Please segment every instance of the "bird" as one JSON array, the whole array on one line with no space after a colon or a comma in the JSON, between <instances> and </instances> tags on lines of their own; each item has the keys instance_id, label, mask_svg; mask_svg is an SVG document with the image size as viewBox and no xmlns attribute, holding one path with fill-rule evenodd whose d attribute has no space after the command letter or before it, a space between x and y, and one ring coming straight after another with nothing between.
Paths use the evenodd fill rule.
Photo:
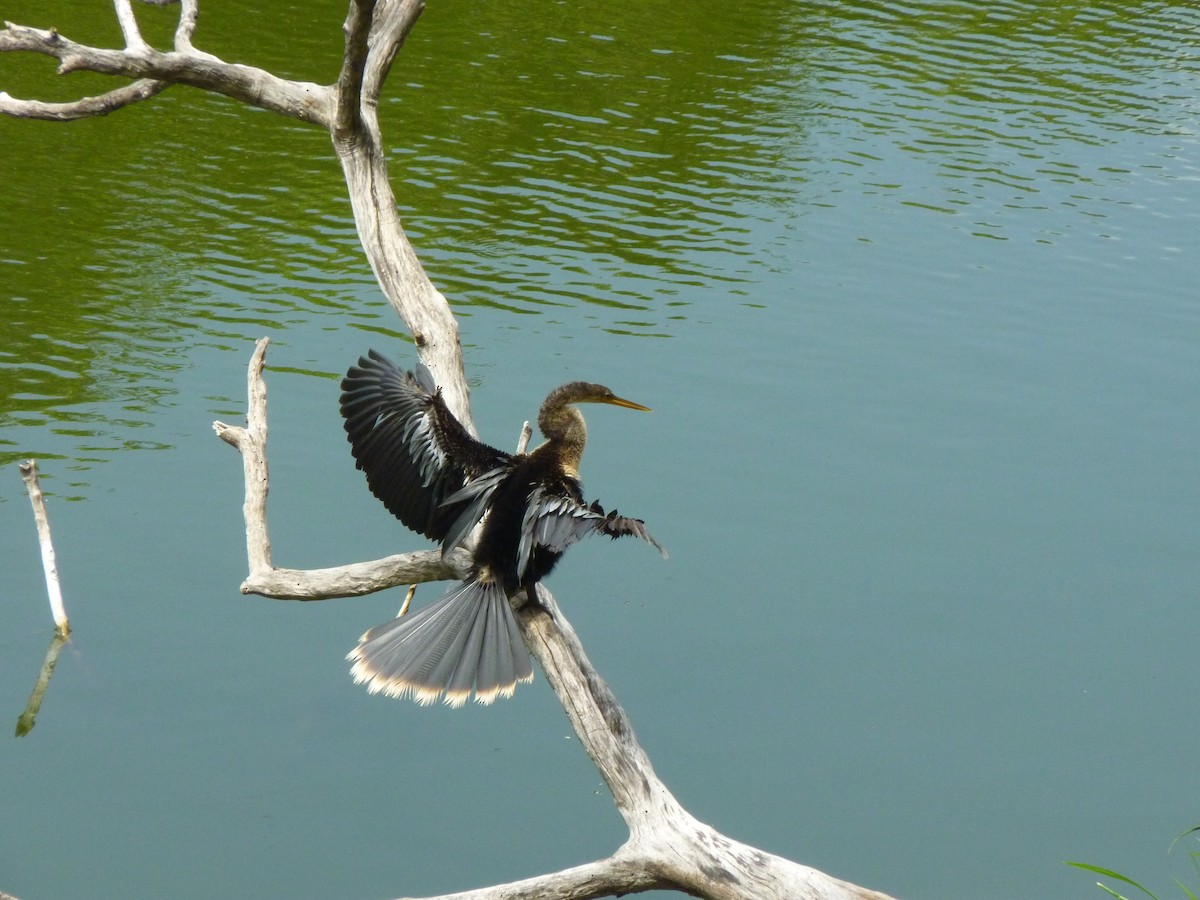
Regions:
<instances>
[{"instance_id":1,"label":"bird","mask_svg":"<svg viewBox=\"0 0 1200 900\"><path fill-rule=\"evenodd\" d=\"M530 452L510 454L475 439L448 408L430 371L421 362L407 372L373 348L349 369L341 384L340 411L357 468L364 472L371 492L408 528L440 543L443 555L463 544L481 522L467 577L429 605L366 631L349 655L352 678L373 693L412 698L423 706L440 700L452 707L462 706L471 695L482 705L513 694L517 684L531 682L534 673L510 601L523 589L530 602L537 602L535 586L550 573L567 548L588 535L631 536L647 541L666 558L666 549L648 532L643 521L585 502L578 472L587 437L586 422L575 404L598 403L649 412L649 408L622 398L601 384L577 381L555 388L541 405L537 421L545 441Z\"/></svg>"}]
</instances>

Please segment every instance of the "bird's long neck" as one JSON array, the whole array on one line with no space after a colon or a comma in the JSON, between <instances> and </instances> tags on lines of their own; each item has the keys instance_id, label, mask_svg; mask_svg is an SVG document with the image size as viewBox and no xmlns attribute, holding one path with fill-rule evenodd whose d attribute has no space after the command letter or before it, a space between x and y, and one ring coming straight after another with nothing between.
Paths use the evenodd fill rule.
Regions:
<instances>
[{"instance_id":1,"label":"bird's long neck","mask_svg":"<svg viewBox=\"0 0 1200 900\"><path fill-rule=\"evenodd\" d=\"M542 405L538 418L538 427L547 440L544 452L553 452L558 456L565 471L573 477L578 477L579 466L587 438L587 429L583 414L566 400L564 388L560 388L550 394Z\"/></svg>"}]
</instances>

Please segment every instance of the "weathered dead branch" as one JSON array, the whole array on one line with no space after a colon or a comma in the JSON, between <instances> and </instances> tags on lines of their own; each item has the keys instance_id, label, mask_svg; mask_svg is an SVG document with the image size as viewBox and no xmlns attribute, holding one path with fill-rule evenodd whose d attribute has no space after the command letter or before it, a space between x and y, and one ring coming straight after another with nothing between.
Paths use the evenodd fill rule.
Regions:
<instances>
[{"instance_id":1,"label":"weathered dead branch","mask_svg":"<svg viewBox=\"0 0 1200 900\"><path fill-rule=\"evenodd\" d=\"M74 43L57 33L10 24L0 34L0 51L28 51L58 58L60 75L83 69L138 81L97 98L83 98L72 104L42 104L0 94L0 114L49 118L97 115L149 97L166 86L182 84L215 92L328 129L344 174L360 239L382 289L411 332L425 364L432 370L451 409L469 429L472 425L457 322L445 299L432 284L403 232L388 176L377 114L379 96L398 49L424 7L420 0L351 0L346 20L344 61L335 85L284 80L260 69L226 62L192 47L197 0L184 0L173 51L160 52L144 42L128 0L115 0L126 48L112 51ZM630 837L613 855L595 862L523 881L445 896L473 900L528 898L591 898L669 888L716 900L767 898L811 900L888 900L884 895L834 879L817 871L731 840L688 814L657 777L621 706L588 660L580 642L548 591L540 587L538 600L517 610L524 636L629 827ZM242 591L289 599L320 599L366 593L399 584L461 576L468 560L461 551L446 559L428 550L330 569L286 570L273 567L266 515L268 485L266 395L262 374L267 341L261 339L250 363L248 423L244 428L214 423L218 435L242 453L245 476L245 516L249 574Z\"/></svg>"},{"instance_id":2,"label":"weathered dead branch","mask_svg":"<svg viewBox=\"0 0 1200 900\"><path fill-rule=\"evenodd\" d=\"M34 514L49 601L57 634L66 637L70 630L59 579L55 551L43 494L41 490L36 461L31 459L19 464L19 469L27 488Z\"/></svg>"},{"instance_id":3,"label":"weathered dead branch","mask_svg":"<svg viewBox=\"0 0 1200 900\"><path fill-rule=\"evenodd\" d=\"M247 383L247 423L244 428L214 421L213 428L219 437L239 450L242 456L245 484L243 514L245 524L249 575L241 587L241 593L262 595L278 599L314 600L363 595L392 587L434 580L457 579L465 574L470 562L465 551L458 551L445 557L432 549L390 556L383 559L329 568L302 570L278 568L273 563L267 520L269 477L266 449L268 435L267 394L263 373L269 338L258 340L248 368Z\"/></svg>"},{"instance_id":4,"label":"weathered dead branch","mask_svg":"<svg viewBox=\"0 0 1200 900\"><path fill-rule=\"evenodd\" d=\"M158 80L173 84L184 84L226 95L244 102L294 118L328 127L333 93L331 87L282 79L264 70L248 66L227 63L210 54L190 49L160 52L141 42L122 50L99 49L71 41L52 29L48 31L6 22L6 28L0 32L0 51L27 51L56 58L59 62L58 73L64 75L77 71L88 71L125 78ZM6 93L0 95L0 112L17 116L16 102ZM27 107L24 116L32 111Z\"/></svg>"}]
</instances>

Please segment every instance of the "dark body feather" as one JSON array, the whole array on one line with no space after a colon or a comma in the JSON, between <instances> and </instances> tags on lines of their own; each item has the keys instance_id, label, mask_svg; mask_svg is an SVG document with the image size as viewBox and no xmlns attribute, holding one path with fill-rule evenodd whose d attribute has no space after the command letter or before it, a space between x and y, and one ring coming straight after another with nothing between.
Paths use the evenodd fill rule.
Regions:
<instances>
[{"instance_id":1,"label":"dark body feather","mask_svg":"<svg viewBox=\"0 0 1200 900\"><path fill-rule=\"evenodd\" d=\"M448 553L483 522L469 577L432 605L368 631L348 658L356 661L351 673L371 690L401 696L411 694L422 704L439 698L458 706L474 691L477 700L486 703L512 693L517 682L532 680L532 670L508 599L548 575L569 545L593 533L639 537L666 554L640 521L585 503L577 474L587 429L574 403L599 402L645 410L599 385L577 382L555 389L543 404L538 423L548 441L529 454L508 454L474 439L446 408L429 372L419 365L415 373L404 372L380 354L370 351L342 382L341 409L353 454L373 493L409 528L439 542Z\"/></svg>"}]
</instances>

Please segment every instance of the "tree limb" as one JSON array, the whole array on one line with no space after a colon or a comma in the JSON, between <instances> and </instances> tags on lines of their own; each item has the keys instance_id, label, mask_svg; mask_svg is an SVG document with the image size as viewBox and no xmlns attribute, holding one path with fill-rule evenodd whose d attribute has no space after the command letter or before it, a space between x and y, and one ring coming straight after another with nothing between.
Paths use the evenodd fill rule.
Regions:
<instances>
[{"instance_id":1,"label":"tree limb","mask_svg":"<svg viewBox=\"0 0 1200 900\"><path fill-rule=\"evenodd\" d=\"M377 114L379 95L396 52L424 8L423 0L352 0L345 27L347 56L338 79L336 109L331 135L346 180L359 236L373 271L390 303L408 326L424 363L433 373L449 409L474 434L457 321L445 297L432 284L404 232L388 176ZM364 41L367 48L366 59L360 59Z\"/></svg>"},{"instance_id":2,"label":"tree limb","mask_svg":"<svg viewBox=\"0 0 1200 900\"><path fill-rule=\"evenodd\" d=\"M260 69L226 62L192 47L198 0L183 0L173 52L158 52L143 41L127 0L115 0L126 49L104 50L73 43L57 33L9 24L0 34L0 51L21 50L57 57L61 75L82 69L140 80L126 88L60 106L80 114L99 114L146 97L152 86L180 83L208 90L327 128L343 170L360 239L381 288L411 332L424 363L432 370L448 405L466 428L473 430L457 321L445 298L430 281L403 230L388 177L377 113L380 94L398 49L423 9L422 0L351 0L344 26L345 54L336 84L327 86L281 79ZM525 640L608 787L629 829L629 839L608 858L555 873L499 886L445 896L444 900L506 900L548 898L576 900L668 888L711 899L888 900L885 895L843 882L815 870L734 841L690 816L658 778L623 709L588 659L579 640L549 592L538 585L536 603L521 595L514 600ZM463 577L470 560L462 549L446 557L430 549L331 569L291 570L273 566L266 519L268 485L266 391L262 373L268 340L259 340L249 366L247 426L213 423L218 436L241 451L245 482L244 512L249 573L241 591L285 599L308 600L357 595L408 582ZM0 94L0 113L27 115L32 103Z\"/></svg>"},{"instance_id":3,"label":"tree limb","mask_svg":"<svg viewBox=\"0 0 1200 900\"><path fill-rule=\"evenodd\" d=\"M528 900L588 900L592 898L637 893L658 889L671 889L676 886L658 878L638 860L619 851L609 858L551 873L502 885L427 898L423 900Z\"/></svg>"},{"instance_id":4,"label":"tree limb","mask_svg":"<svg viewBox=\"0 0 1200 900\"><path fill-rule=\"evenodd\" d=\"M180 18L174 37L174 46L177 51L188 51L193 50L192 41L198 17L198 0L182 0Z\"/></svg>"},{"instance_id":5,"label":"tree limb","mask_svg":"<svg viewBox=\"0 0 1200 900\"><path fill-rule=\"evenodd\" d=\"M0 92L0 111L14 117L58 121L70 121L90 117L103 116L130 104L153 97L169 86L167 82L143 79L129 85L95 96L83 97L76 101L57 103L13 98L5 92Z\"/></svg>"},{"instance_id":6,"label":"tree limb","mask_svg":"<svg viewBox=\"0 0 1200 900\"><path fill-rule=\"evenodd\" d=\"M46 30L8 23L0 33L0 51L24 51L42 54L59 60L58 74L66 74L82 70L135 79L152 79L189 85L218 93L300 120L329 127L332 104L332 90L326 86L282 79L256 67L227 63L212 55L191 49L160 52L144 44L124 50L99 49L71 41L52 29ZM0 113L17 115L7 103L0 102ZM189 32L180 24L184 36Z\"/></svg>"},{"instance_id":7,"label":"tree limb","mask_svg":"<svg viewBox=\"0 0 1200 900\"><path fill-rule=\"evenodd\" d=\"M142 37L130 0L115 0L115 10L126 44L126 50L138 54L147 52L151 49Z\"/></svg>"},{"instance_id":8,"label":"tree limb","mask_svg":"<svg viewBox=\"0 0 1200 900\"><path fill-rule=\"evenodd\" d=\"M577 735L611 791L615 804L630 829L630 838L608 862L630 864L653 880L629 891L669 887L712 900L744 900L751 897L808 900L888 900L886 895L837 880L816 870L732 840L688 814L659 778L637 739L628 716L588 658L579 638L544 585L537 585L538 603L523 606L517 611L526 642L559 699ZM521 891L490 894L492 898L504 897L541 898L559 894ZM569 894L579 898L609 896L607 889Z\"/></svg>"},{"instance_id":9,"label":"tree limb","mask_svg":"<svg viewBox=\"0 0 1200 900\"><path fill-rule=\"evenodd\" d=\"M243 507L249 574L241 586L241 593L258 594L279 599L312 600L363 595L392 587L434 580L456 579L464 577L469 567L469 555L461 549L445 557L438 551L420 551L390 556L383 559L331 568L303 570L277 568L273 563L267 523L267 498L269 490L269 475L266 452L268 432L266 383L263 374L269 337L257 341L247 372L247 423L245 427L232 426L219 421L212 424L219 437L239 450L243 460L245 495Z\"/></svg>"},{"instance_id":10,"label":"tree limb","mask_svg":"<svg viewBox=\"0 0 1200 900\"><path fill-rule=\"evenodd\" d=\"M31 459L19 464L19 470L27 488L34 514L49 601L57 634L66 637L70 631L59 579L55 552L43 493L40 486L36 460Z\"/></svg>"},{"instance_id":11,"label":"tree limb","mask_svg":"<svg viewBox=\"0 0 1200 900\"><path fill-rule=\"evenodd\" d=\"M367 0L351 0L347 19L344 26L345 46L343 62L336 85L336 112L331 130L335 139L347 139L358 133L367 133L360 120L363 76L368 56L368 46L372 17L372 3Z\"/></svg>"}]
</instances>

